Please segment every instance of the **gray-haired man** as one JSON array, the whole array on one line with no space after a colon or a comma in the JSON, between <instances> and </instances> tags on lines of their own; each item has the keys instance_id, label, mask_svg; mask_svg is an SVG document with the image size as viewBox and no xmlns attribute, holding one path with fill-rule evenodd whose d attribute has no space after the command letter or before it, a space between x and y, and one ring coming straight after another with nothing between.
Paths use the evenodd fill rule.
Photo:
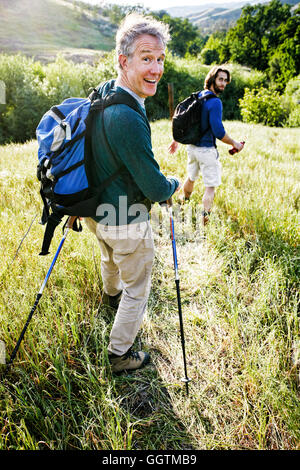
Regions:
<instances>
[{"instance_id":1,"label":"gray-haired man","mask_svg":"<svg viewBox=\"0 0 300 470\"><path fill-rule=\"evenodd\" d=\"M166 25L150 17L133 14L127 16L119 28L116 38L116 46L118 61L118 78L105 83L99 92L103 97L114 88L119 92L128 93L135 98L142 111L142 115L122 103L106 108L103 115L96 118L92 134L92 140L95 169L95 184L100 184L105 176L113 173L119 164L125 165L126 169L102 194L101 204L98 211L98 217L86 219L88 226L97 236L101 251L101 268L104 290L110 304L118 307L111 333L108 347L109 357L114 372L138 368L149 362L149 354L143 351L136 352L131 349L145 313L151 284L151 274L154 255L154 247L147 205L142 202L146 200L161 202L169 199L179 187L179 181L175 178L167 178L162 174L152 151L150 128L144 108L144 99L155 94L164 69L165 49L169 36Z\"/></svg>"}]
</instances>

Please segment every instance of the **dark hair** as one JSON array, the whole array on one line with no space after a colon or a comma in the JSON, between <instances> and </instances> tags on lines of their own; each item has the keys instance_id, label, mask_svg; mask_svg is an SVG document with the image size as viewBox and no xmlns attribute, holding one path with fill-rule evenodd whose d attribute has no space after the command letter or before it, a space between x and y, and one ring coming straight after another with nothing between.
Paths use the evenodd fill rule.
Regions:
<instances>
[{"instance_id":1,"label":"dark hair","mask_svg":"<svg viewBox=\"0 0 300 470\"><path fill-rule=\"evenodd\" d=\"M230 83L231 79L230 73L229 70L222 65L220 66L216 65L210 70L205 79L204 84L204 88L206 89L210 89L211 85L215 83L216 78L219 72L223 72L227 74L228 83Z\"/></svg>"}]
</instances>

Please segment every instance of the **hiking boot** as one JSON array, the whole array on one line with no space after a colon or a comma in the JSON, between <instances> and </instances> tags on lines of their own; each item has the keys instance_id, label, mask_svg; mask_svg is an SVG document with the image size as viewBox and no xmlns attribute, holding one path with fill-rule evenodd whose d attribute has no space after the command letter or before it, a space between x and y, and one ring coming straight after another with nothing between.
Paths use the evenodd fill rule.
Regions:
<instances>
[{"instance_id":1,"label":"hiking boot","mask_svg":"<svg viewBox=\"0 0 300 470\"><path fill-rule=\"evenodd\" d=\"M202 213L202 225L205 226L207 225L209 221L209 217L211 212L209 210L208 212L204 211Z\"/></svg>"},{"instance_id":2,"label":"hiking boot","mask_svg":"<svg viewBox=\"0 0 300 470\"><path fill-rule=\"evenodd\" d=\"M107 305L115 310L117 310L121 299L122 293L122 291L120 291L117 295L113 296L107 295L109 294L104 293L102 297L102 301L104 305Z\"/></svg>"},{"instance_id":3,"label":"hiking boot","mask_svg":"<svg viewBox=\"0 0 300 470\"><path fill-rule=\"evenodd\" d=\"M113 372L120 372L126 370L133 370L138 369L142 367L147 364L150 360L150 356L148 353L141 351L138 352L134 351L130 348L124 355L120 356L111 353L108 355L111 366Z\"/></svg>"}]
</instances>

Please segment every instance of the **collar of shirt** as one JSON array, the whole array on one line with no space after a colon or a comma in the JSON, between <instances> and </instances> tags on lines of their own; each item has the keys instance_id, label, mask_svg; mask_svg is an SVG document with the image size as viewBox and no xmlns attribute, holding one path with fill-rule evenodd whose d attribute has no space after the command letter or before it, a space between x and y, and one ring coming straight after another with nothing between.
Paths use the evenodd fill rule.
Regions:
<instances>
[{"instance_id":1,"label":"collar of shirt","mask_svg":"<svg viewBox=\"0 0 300 470\"><path fill-rule=\"evenodd\" d=\"M116 86L123 89L136 99L143 109L145 109L145 99L139 96L130 89L129 88L122 85L120 85L117 83L116 82Z\"/></svg>"}]
</instances>

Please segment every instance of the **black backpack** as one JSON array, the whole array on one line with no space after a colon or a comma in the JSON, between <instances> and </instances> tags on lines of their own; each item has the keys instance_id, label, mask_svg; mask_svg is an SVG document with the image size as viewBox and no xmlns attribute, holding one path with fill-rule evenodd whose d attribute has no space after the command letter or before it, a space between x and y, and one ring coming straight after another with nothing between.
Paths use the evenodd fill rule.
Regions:
<instances>
[{"instance_id":1,"label":"black backpack","mask_svg":"<svg viewBox=\"0 0 300 470\"><path fill-rule=\"evenodd\" d=\"M130 107L140 114L146 121L146 117L138 105L137 101L128 93L121 93L111 90L104 98L98 94L99 86L87 99L75 98L69 98L60 105L52 107L42 118L37 129L37 135L39 147L38 155L39 161L37 176L41 184L40 192L44 205L41 224L46 224L42 248L40 255L45 255L49 253L49 248L55 229L65 215L83 217L91 217L95 215L100 201L101 194L108 185L124 171L126 175L126 168L123 164L98 187L93 187L93 168L91 164L92 149L91 134L93 120L96 113L103 112L106 107L118 104L124 104ZM81 225L73 224L73 230L81 231Z\"/></svg>"},{"instance_id":2,"label":"black backpack","mask_svg":"<svg viewBox=\"0 0 300 470\"><path fill-rule=\"evenodd\" d=\"M187 98L178 104L175 110L172 121L172 131L174 140L183 144L194 144L198 143L203 134L209 129L201 130L201 111L203 102L211 98L217 98L216 94L210 94L199 96L199 91L193 93Z\"/></svg>"}]
</instances>

